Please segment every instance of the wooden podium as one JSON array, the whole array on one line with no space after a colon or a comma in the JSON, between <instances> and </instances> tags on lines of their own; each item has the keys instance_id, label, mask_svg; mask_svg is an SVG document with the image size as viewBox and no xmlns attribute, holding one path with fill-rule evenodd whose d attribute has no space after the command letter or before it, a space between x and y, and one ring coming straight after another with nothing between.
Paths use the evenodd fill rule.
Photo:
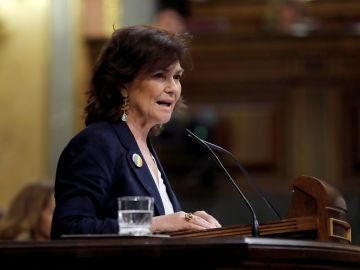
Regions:
<instances>
[{"instance_id":1,"label":"wooden podium","mask_svg":"<svg viewBox=\"0 0 360 270\"><path fill-rule=\"evenodd\" d=\"M280 238L301 239L311 239L321 241L330 241L344 243L351 243L351 227L347 220L347 208L345 200L337 189L325 182L310 176L300 176L293 181L290 188L293 192L292 200L288 208L288 212L285 218L279 221L260 224L260 236ZM203 231L183 231L170 234L174 238L192 237L201 238L234 236L251 236L251 226L247 225L241 225Z\"/></svg>"},{"instance_id":2,"label":"wooden podium","mask_svg":"<svg viewBox=\"0 0 360 270\"><path fill-rule=\"evenodd\" d=\"M296 269L356 270L360 269L360 247L349 244L308 240L242 237L200 238L129 237L109 236L95 236L84 238L56 240L41 242L0 241L0 269L24 269L50 270L129 269L182 269L220 269L224 270L237 269Z\"/></svg>"},{"instance_id":3,"label":"wooden podium","mask_svg":"<svg viewBox=\"0 0 360 270\"><path fill-rule=\"evenodd\" d=\"M294 193L286 218L280 221L260 225L260 237L246 237L251 234L251 226L238 226L202 231L180 232L169 235L157 235L145 237L127 237L116 235L80 235L65 238L61 240L41 241L0 241L0 269L17 269L24 266L28 269L81 270L112 268L121 269L261 269L304 269L351 270L360 269L360 246L350 245L351 237L351 231L350 226L346 219L346 203L338 191L324 182L309 176L301 176L292 183L291 188Z\"/></svg>"}]
</instances>

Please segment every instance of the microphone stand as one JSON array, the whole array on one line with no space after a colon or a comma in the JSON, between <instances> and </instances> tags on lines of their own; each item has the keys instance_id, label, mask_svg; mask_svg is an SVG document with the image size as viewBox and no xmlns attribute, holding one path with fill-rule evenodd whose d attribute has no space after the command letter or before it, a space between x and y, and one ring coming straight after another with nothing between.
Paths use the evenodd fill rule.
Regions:
<instances>
[{"instance_id":1,"label":"microphone stand","mask_svg":"<svg viewBox=\"0 0 360 270\"><path fill-rule=\"evenodd\" d=\"M245 177L247 181L252 187L261 197L265 202L267 205L273 212L277 217L280 221L282 219L280 214L266 197L257 185L255 181L247 172L238 159L234 154L227 150L219 146L202 139L201 138L202 141L212 148L221 152L224 153L228 154L236 163L239 168Z\"/></svg>"},{"instance_id":2,"label":"microphone stand","mask_svg":"<svg viewBox=\"0 0 360 270\"><path fill-rule=\"evenodd\" d=\"M208 145L201 139L191 132L190 130L186 129L188 135L198 143L204 147L210 152L224 172L242 198L249 209L252 215L252 236L254 237L258 237L259 235L259 223L256 215L255 212L250 203L243 193L237 185L231 176L222 163L218 157L214 152L209 145Z\"/></svg>"}]
</instances>

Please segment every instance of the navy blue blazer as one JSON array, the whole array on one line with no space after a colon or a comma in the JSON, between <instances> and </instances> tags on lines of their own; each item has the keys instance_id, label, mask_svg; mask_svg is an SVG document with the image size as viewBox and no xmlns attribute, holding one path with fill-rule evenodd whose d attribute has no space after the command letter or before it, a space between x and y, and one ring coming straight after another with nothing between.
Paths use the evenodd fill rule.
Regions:
<instances>
[{"instance_id":1,"label":"navy blue blazer","mask_svg":"<svg viewBox=\"0 0 360 270\"><path fill-rule=\"evenodd\" d=\"M141 195L154 197L154 216L164 215L164 207L158 190L133 135L125 122L120 122L115 124L104 122L98 122L90 125L74 137L64 149L60 156L57 168L55 182L55 195L56 205L53 216L51 232L51 238L56 239L67 234L118 234L117 207L117 197L124 196ZM152 153L156 160L159 169L162 175L167 192L175 212L180 211L181 207L172 189L154 149L149 145ZM139 154L144 163L141 167L137 167L132 158L133 154Z\"/></svg>"}]
</instances>

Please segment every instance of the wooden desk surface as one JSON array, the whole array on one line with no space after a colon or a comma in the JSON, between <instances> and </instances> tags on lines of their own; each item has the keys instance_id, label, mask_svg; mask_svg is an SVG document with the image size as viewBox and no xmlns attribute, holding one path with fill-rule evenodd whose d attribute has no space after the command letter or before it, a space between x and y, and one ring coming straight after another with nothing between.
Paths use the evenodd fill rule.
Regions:
<instances>
[{"instance_id":1,"label":"wooden desk surface","mask_svg":"<svg viewBox=\"0 0 360 270\"><path fill-rule=\"evenodd\" d=\"M116 269L121 269L121 265L129 266L133 269L148 267L159 269L252 269L360 269L360 246L327 242L266 238L232 237L201 239L188 238L182 239L144 237L137 238L109 236L107 237L94 237L58 240L42 242L24 242L4 241L0 242L0 266L6 266L25 266L29 269L69 269L84 269L95 268L99 269L110 266L119 265Z\"/></svg>"}]
</instances>

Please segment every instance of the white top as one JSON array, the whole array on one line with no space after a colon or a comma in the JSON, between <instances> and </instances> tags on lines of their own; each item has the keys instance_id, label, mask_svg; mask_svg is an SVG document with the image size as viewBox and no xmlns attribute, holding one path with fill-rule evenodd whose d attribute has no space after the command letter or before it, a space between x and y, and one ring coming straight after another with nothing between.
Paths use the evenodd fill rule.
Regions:
<instances>
[{"instance_id":1,"label":"white top","mask_svg":"<svg viewBox=\"0 0 360 270\"><path fill-rule=\"evenodd\" d=\"M174 213L174 211L173 207L166 190L166 187L163 181L161 173L158 169L157 171L158 175L156 178L152 170L150 169L152 176L160 194L164 208L165 212L165 214L169 214ZM152 157L155 163L156 163L154 157ZM158 179L159 181L156 180Z\"/></svg>"}]
</instances>

